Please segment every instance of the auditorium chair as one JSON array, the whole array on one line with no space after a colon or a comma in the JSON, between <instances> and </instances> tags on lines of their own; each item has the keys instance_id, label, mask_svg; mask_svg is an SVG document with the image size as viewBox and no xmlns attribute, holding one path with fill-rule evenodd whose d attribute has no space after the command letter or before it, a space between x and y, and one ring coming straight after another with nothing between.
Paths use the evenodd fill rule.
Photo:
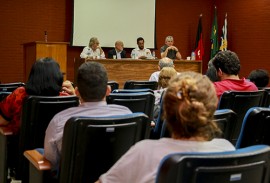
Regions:
<instances>
[{"instance_id":1,"label":"auditorium chair","mask_svg":"<svg viewBox=\"0 0 270 183\"><path fill-rule=\"evenodd\" d=\"M154 94L154 91L152 89L146 88L142 88L144 89L117 89L111 92L114 93L131 93L146 92L150 92Z\"/></svg>"},{"instance_id":2,"label":"auditorium chair","mask_svg":"<svg viewBox=\"0 0 270 183\"><path fill-rule=\"evenodd\" d=\"M5 127L0 127L0 148L2 152L0 155L0 164L0 182L6 183L8 175L8 168L11 170L17 180L22 180L23 183L28 183L28 173L27 162L22 153L27 149L31 149L36 148L43 147L46 128L53 116L59 112L70 107L78 106L79 102L78 97L74 96L57 96L53 97L33 96L28 96L25 100L23 104L22 110L21 123L19 134L15 135L12 130Z\"/></svg>"},{"instance_id":3,"label":"auditorium chair","mask_svg":"<svg viewBox=\"0 0 270 183\"><path fill-rule=\"evenodd\" d=\"M107 84L111 86L111 92L112 92L117 89L119 88L119 83L118 83L115 81L108 81Z\"/></svg>"},{"instance_id":4,"label":"auditorium chair","mask_svg":"<svg viewBox=\"0 0 270 183\"><path fill-rule=\"evenodd\" d=\"M263 90L259 90L257 91L225 91L222 95L219 102L218 109L230 109L234 111L237 115L237 120L236 125L233 131L232 142L235 145L240 132L241 126L242 126L242 122L247 111L252 107L261 106L263 101L264 92Z\"/></svg>"},{"instance_id":5,"label":"auditorium chair","mask_svg":"<svg viewBox=\"0 0 270 183\"><path fill-rule=\"evenodd\" d=\"M122 105L127 107L133 112L142 112L146 114L150 119L151 120L153 120L153 114L155 98L154 94L151 92L139 92L135 93L110 93L110 94L106 99L108 104L115 104Z\"/></svg>"},{"instance_id":6,"label":"auditorium chair","mask_svg":"<svg viewBox=\"0 0 270 183\"><path fill-rule=\"evenodd\" d=\"M264 96L262 107L268 107L269 109L270 105L270 87L262 89L265 91Z\"/></svg>"},{"instance_id":7,"label":"auditorium chair","mask_svg":"<svg viewBox=\"0 0 270 183\"><path fill-rule=\"evenodd\" d=\"M148 88L153 90L157 90L158 86L158 83L155 81L142 81L128 80L130 81L126 81L124 85L124 89L139 89Z\"/></svg>"},{"instance_id":8,"label":"auditorium chair","mask_svg":"<svg viewBox=\"0 0 270 183\"><path fill-rule=\"evenodd\" d=\"M231 142L233 141L233 133L232 135L233 130L235 127L237 119L237 116L235 112L229 109L222 109L220 110L216 110L214 114L214 121L216 122L222 133L221 136L215 136L218 138L222 138L226 139ZM167 127L166 121L164 121L162 127L161 131L160 138L165 137L171 137L171 135Z\"/></svg>"},{"instance_id":9,"label":"auditorium chair","mask_svg":"<svg viewBox=\"0 0 270 183\"><path fill-rule=\"evenodd\" d=\"M6 97L12 93L13 92L6 92L0 91L0 102L6 98Z\"/></svg>"},{"instance_id":10,"label":"auditorium chair","mask_svg":"<svg viewBox=\"0 0 270 183\"><path fill-rule=\"evenodd\" d=\"M99 176L107 171L127 150L138 141L142 140L149 137L148 131L150 127L150 120L144 113L134 113L133 114L105 117L73 117L67 121L64 130L59 179L59 183L77 183L81 182L88 183L98 181ZM30 162L30 179L29 183L44 183L49 182L49 177L50 162L35 150L30 150L23 153Z\"/></svg>"},{"instance_id":11,"label":"auditorium chair","mask_svg":"<svg viewBox=\"0 0 270 183\"><path fill-rule=\"evenodd\" d=\"M26 85L22 82L15 82L13 83L1 83L0 86L0 91L3 92L12 92L17 88L21 86L25 86Z\"/></svg>"},{"instance_id":12,"label":"auditorium chair","mask_svg":"<svg viewBox=\"0 0 270 183\"><path fill-rule=\"evenodd\" d=\"M205 152L177 153L170 154L166 156L161 160L157 173L156 179L155 183L233 183L231 182L240 183L269 183L270 157L270 147L266 145L255 145L233 151L223 152L209 153Z\"/></svg>"},{"instance_id":13,"label":"auditorium chair","mask_svg":"<svg viewBox=\"0 0 270 183\"><path fill-rule=\"evenodd\" d=\"M249 109L246 114L243 121L242 126L238 140L236 144L236 148L241 148L253 145L262 144L270 145L270 108L260 107L254 107L250 109Z\"/></svg>"}]
</instances>

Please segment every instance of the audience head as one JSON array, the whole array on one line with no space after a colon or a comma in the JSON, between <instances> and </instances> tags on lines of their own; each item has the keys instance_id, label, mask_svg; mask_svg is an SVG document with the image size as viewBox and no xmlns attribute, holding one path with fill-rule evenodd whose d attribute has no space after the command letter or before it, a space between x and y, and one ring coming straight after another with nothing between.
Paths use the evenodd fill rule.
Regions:
<instances>
[{"instance_id":1,"label":"audience head","mask_svg":"<svg viewBox=\"0 0 270 183\"><path fill-rule=\"evenodd\" d=\"M86 62L81 65L78 70L77 79L77 85L76 92L80 92L79 93L75 93L85 102L92 102L104 100L105 96L110 92L108 88L107 87L108 78L106 70L102 64L95 62L90 61L92 62Z\"/></svg>"},{"instance_id":2,"label":"audience head","mask_svg":"<svg viewBox=\"0 0 270 183\"><path fill-rule=\"evenodd\" d=\"M32 66L27 83L26 84L26 91L28 95L50 96L57 96L61 90L62 88L63 79L63 75L61 71L60 72L60 67L58 63L54 60L51 58L45 57L47 58L41 58L36 61Z\"/></svg>"},{"instance_id":3,"label":"audience head","mask_svg":"<svg viewBox=\"0 0 270 183\"><path fill-rule=\"evenodd\" d=\"M118 51L122 51L124 46L123 42L119 40L115 42L115 49Z\"/></svg>"},{"instance_id":4,"label":"audience head","mask_svg":"<svg viewBox=\"0 0 270 183\"><path fill-rule=\"evenodd\" d=\"M144 49L144 39L142 37L138 37L140 38L137 38L137 44L139 48L140 49L142 49L140 50Z\"/></svg>"},{"instance_id":5,"label":"audience head","mask_svg":"<svg viewBox=\"0 0 270 183\"><path fill-rule=\"evenodd\" d=\"M165 44L168 46L172 46L174 42L174 40L172 36L167 36L165 39Z\"/></svg>"},{"instance_id":6,"label":"audience head","mask_svg":"<svg viewBox=\"0 0 270 183\"><path fill-rule=\"evenodd\" d=\"M169 81L171 78L177 75L177 71L172 67L164 67L160 72L159 76L158 83L159 88L167 88Z\"/></svg>"},{"instance_id":7,"label":"audience head","mask_svg":"<svg viewBox=\"0 0 270 183\"><path fill-rule=\"evenodd\" d=\"M165 57L159 60L158 69L160 70L164 67L174 67L174 65L173 60L167 57Z\"/></svg>"},{"instance_id":8,"label":"audience head","mask_svg":"<svg viewBox=\"0 0 270 183\"><path fill-rule=\"evenodd\" d=\"M97 37L92 37L89 42L89 47L94 50L96 50L99 45L99 41Z\"/></svg>"},{"instance_id":9,"label":"audience head","mask_svg":"<svg viewBox=\"0 0 270 183\"><path fill-rule=\"evenodd\" d=\"M178 139L202 138L205 140L210 140L214 138L220 131L215 122L213 122L213 116L217 106L218 100L216 94L215 89L211 81L207 77L195 72L182 72L182 73L171 79L168 86L164 97L164 101L163 105L165 114L165 118L172 133L172 137Z\"/></svg>"},{"instance_id":10,"label":"audience head","mask_svg":"<svg viewBox=\"0 0 270 183\"><path fill-rule=\"evenodd\" d=\"M240 62L238 57L237 54L231 51L221 51L217 53L213 59L213 64L217 72L221 71L226 74L229 75L238 75L240 71Z\"/></svg>"},{"instance_id":11,"label":"audience head","mask_svg":"<svg viewBox=\"0 0 270 183\"><path fill-rule=\"evenodd\" d=\"M220 80L218 76L217 77L217 72L213 64L213 59L211 59L208 63L208 68L205 74L212 82L215 82Z\"/></svg>"},{"instance_id":12,"label":"audience head","mask_svg":"<svg viewBox=\"0 0 270 183\"><path fill-rule=\"evenodd\" d=\"M267 86L269 82L269 74L267 70L261 69L257 69L252 71L251 72L248 77L249 80L255 84L258 88L262 88Z\"/></svg>"}]
</instances>

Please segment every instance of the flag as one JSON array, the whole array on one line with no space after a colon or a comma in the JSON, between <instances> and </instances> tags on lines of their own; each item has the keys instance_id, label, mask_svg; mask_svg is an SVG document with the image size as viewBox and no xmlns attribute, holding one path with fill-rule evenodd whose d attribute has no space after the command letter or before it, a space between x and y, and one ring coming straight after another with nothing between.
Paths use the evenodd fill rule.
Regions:
<instances>
[{"instance_id":1,"label":"flag","mask_svg":"<svg viewBox=\"0 0 270 183\"><path fill-rule=\"evenodd\" d=\"M218 30L217 19L216 6L215 8L214 17L212 26L211 37L211 54L210 58L213 58L215 56L219 49L218 42Z\"/></svg>"},{"instance_id":2,"label":"flag","mask_svg":"<svg viewBox=\"0 0 270 183\"><path fill-rule=\"evenodd\" d=\"M224 23L222 30L223 35L222 35L221 39L221 43L220 50L222 51L226 51L227 49L228 44L227 41L227 14L226 12Z\"/></svg>"},{"instance_id":3,"label":"flag","mask_svg":"<svg viewBox=\"0 0 270 183\"><path fill-rule=\"evenodd\" d=\"M199 20L197 32L196 42L195 44L195 48L196 60L202 60L203 54L204 56L204 51L202 39L202 25L201 23L202 15L201 13Z\"/></svg>"}]
</instances>

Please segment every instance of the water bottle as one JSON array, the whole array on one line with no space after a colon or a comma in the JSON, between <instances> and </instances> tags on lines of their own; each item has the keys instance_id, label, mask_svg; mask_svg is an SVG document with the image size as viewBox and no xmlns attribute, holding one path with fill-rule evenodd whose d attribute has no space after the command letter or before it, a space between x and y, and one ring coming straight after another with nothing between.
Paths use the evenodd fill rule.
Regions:
<instances>
[{"instance_id":1,"label":"water bottle","mask_svg":"<svg viewBox=\"0 0 270 183\"><path fill-rule=\"evenodd\" d=\"M153 51L152 54L153 59L157 58L155 56L155 51Z\"/></svg>"},{"instance_id":2,"label":"water bottle","mask_svg":"<svg viewBox=\"0 0 270 183\"><path fill-rule=\"evenodd\" d=\"M132 56L132 59L135 59L135 53L133 51L131 58Z\"/></svg>"},{"instance_id":3,"label":"water bottle","mask_svg":"<svg viewBox=\"0 0 270 183\"><path fill-rule=\"evenodd\" d=\"M191 60L195 60L196 59L196 55L194 51L191 53Z\"/></svg>"}]
</instances>

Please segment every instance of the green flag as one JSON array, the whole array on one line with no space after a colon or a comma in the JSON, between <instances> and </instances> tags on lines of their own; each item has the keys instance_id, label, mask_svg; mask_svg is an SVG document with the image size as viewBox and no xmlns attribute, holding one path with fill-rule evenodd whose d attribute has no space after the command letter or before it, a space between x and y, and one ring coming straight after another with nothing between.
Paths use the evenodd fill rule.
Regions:
<instances>
[{"instance_id":1,"label":"green flag","mask_svg":"<svg viewBox=\"0 0 270 183\"><path fill-rule=\"evenodd\" d=\"M215 56L219 49L218 42L218 32L217 17L216 6L215 8L214 17L212 26L211 37L211 57L209 58L213 58Z\"/></svg>"}]
</instances>

